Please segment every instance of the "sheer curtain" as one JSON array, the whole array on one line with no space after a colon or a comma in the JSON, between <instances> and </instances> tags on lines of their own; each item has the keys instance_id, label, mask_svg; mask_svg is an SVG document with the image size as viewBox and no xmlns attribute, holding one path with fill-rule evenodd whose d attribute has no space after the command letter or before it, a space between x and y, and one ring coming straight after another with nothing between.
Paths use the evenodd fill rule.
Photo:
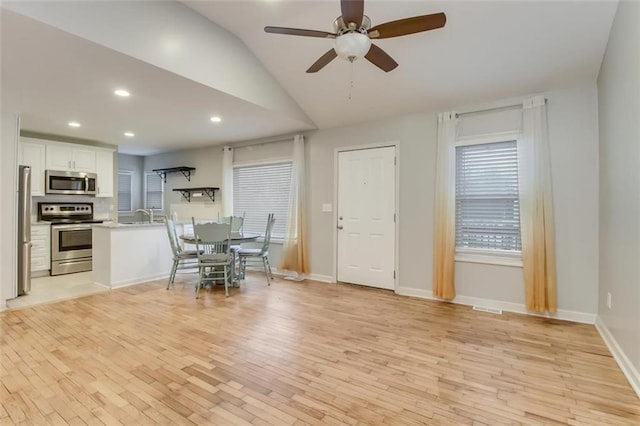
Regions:
<instances>
[{"instance_id":1,"label":"sheer curtain","mask_svg":"<svg viewBox=\"0 0 640 426\"><path fill-rule=\"evenodd\" d=\"M437 297L447 299L455 298L454 270L455 264L455 152L456 126L457 120L455 112L440 113L438 117L436 179L434 211L434 261L433 294Z\"/></svg>"},{"instance_id":2,"label":"sheer curtain","mask_svg":"<svg viewBox=\"0 0 640 426\"><path fill-rule=\"evenodd\" d=\"M544 97L539 96L523 101L523 138L519 144L519 186L523 269L525 285L526 306L528 310L540 312L548 311L552 313L557 310L556 283L555 243L550 160L546 107Z\"/></svg>"},{"instance_id":3,"label":"sheer curtain","mask_svg":"<svg viewBox=\"0 0 640 426\"><path fill-rule=\"evenodd\" d=\"M222 167L222 183L221 187L222 205L222 217L233 216L233 148L226 146L223 148Z\"/></svg>"},{"instance_id":4,"label":"sheer curtain","mask_svg":"<svg viewBox=\"0 0 640 426\"><path fill-rule=\"evenodd\" d=\"M309 273L307 247L306 223L305 164L304 139L303 135L296 135L294 139L293 150L293 165L291 173L291 179L289 213L289 221L279 269L287 271L295 272L300 276Z\"/></svg>"}]
</instances>

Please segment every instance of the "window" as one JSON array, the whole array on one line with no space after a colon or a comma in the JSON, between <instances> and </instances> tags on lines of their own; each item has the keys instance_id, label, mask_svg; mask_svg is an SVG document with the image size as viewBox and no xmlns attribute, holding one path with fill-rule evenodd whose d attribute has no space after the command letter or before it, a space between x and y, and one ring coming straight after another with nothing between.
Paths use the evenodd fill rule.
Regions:
<instances>
[{"instance_id":1,"label":"window","mask_svg":"<svg viewBox=\"0 0 640 426\"><path fill-rule=\"evenodd\" d=\"M486 254L519 255L521 250L520 219L518 185L517 140L459 146L456 150L456 247L458 252L477 252L482 251Z\"/></svg>"},{"instance_id":2,"label":"window","mask_svg":"<svg viewBox=\"0 0 640 426\"><path fill-rule=\"evenodd\" d=\"M145 173L145 208L153 210L163 210L163 201L164 183L162 178L154 172Z\"/></svg>"},{"instance_id":3,"label":"window","mask_svg":"<svg viewBox=\"0 0 640 426\"><path fill-rule=\"evenodd\" d=\"M281 239L285 237L288 220L289 208L289 198L292 166L292 162L275 164L241 167L235 167L233 171L233 210L235 216L245 216L243 231L247 233L264 234L268 213L274 213L276 221L272 230L272 238Z\"/></svg>"},{"instance_id":4,"label":"window","mask_svg":"<svg viewBox=\"0 0 640 426\"><path fill-rule=\"evenodd\" d=\"M130 171L118 170L118 197L117 202L118 212L132 212L132 172Z\"/></svg>"}]
</instances>

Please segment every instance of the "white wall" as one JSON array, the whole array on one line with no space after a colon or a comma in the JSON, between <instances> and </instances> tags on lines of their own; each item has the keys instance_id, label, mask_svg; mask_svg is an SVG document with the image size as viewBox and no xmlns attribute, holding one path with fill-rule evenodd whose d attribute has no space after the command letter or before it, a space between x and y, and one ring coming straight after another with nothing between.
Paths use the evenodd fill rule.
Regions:
<instances>
[{"instance_id":1,"label":"white wall","mask_svg":"<svg viewBox=\"0 0 640 426\"><path fill-rule=\"evenodd\" d=\"M15 297L16 285L17 241L16 225L17 193L17 147L19 128L19 116L2 112L0 147L0 199L3 200L0 206L0 311L6 307L6 299Z\"/></svg>"},{"instance_id":2,"label":"white wall","mask_svg":"<svg viewBox=\"0 0 640 426\"><path fill-rule=\"evenodd\" d=\"M435 175L436 133L436 111L335 129L315 131L307 134L307 142L310 189L309 205L310 219L310 257L312 274L334 276L335 260L332 254L335 226L332 213L322 213L322 203L333 203L334 189L334 157L336 148L399 140L400 194L399 219L399 285L405 293L429 297L432 288L433 236L433 206ZM552 171L557 236L558 286L559 309L595 315L597 309L598 267L598 154L597 95L595 86L547 93ZM518 304L524 303L524 289L521 268L456 262L456 286L459 295L483 298ZM513 103L521 99L454 108L460 112Z\"/></svg>"},{"instance_id":3,"label":"white wall","mask_svg":"<svg viewBox=\"0 0 640 426\"><path fill-rule=\"evenodd\" d=\"M174 1L154 2L137 1L129 2L15 2L3 2L3 7L156 66L270 110L278 111L310 128L312 122L242 41L233 34L183 4Z\"/></svg>"},{"instance_id":4,"label":"white wall","mask_svg":"<svg viewBox=\"0 0 640 426\"><path fill-rule=\"evenodd\" d=\"M189 181L180 173L173 173L168 175L164 190L164 214L169 215L177 212L179 220L190 220L192 216L198 219L216 219L221 211L221 199L219 190L215 192L215 203L207 197L197 198L188 203L179 192L174 192L173 188L208 187L221 187L222 146L212 146L206 148L192 149L144 157L144 172L150 172L154 169L184 166L196 168Z\"/></svg>"},{"instance_id":5,"label":"white wall","mask_svg":"<svg viewBox=\"0 0 640 426\"><path fill-rule=\"evenodd\" d=\"M623 1L619 4L598 79L600 146L600 279L598 314L619 348L635 370L636 391L640 393L640 285L640 2ZM606 302L608 292L612 297L612 307L608 308Z\"/></svg>"},{"instance_id":6,"label":"white wall","mask_svg":"<svg viewBox=\"0 0 640 426\"><path fill-rule=\"evenodd\" d=\"M322 203L334 203L334 158L336 148L399 141L399 249L398 282L402 293L428 297L432 289L433 237L433 205L435 180L436 126L437 112L427 112L340 128L314 131L306 134L310 266L313 275L328 278L335 274L333 213L321 212ZM598 270L598 157L597 93L595 86L547 93L556 226L558 273L558 303L561 310L589 314L578 319L594 320L597 309ZM197 217L216 217L219 201L214 207L208 200L208 209L198 205L201 201L189 205L170 189L180 186L220 186L222 147L215 147L182 151L145 157L145 170L162 167L193 166L198 168L190 184L180 175L169 176L165 192L165 205L177 210L182 220ZM456 269L458 295L506 302L520 306L524 304L524 287L521 268L457 262ZM234 163L246 163L290 156L290 146L286 143L267 143L246 147L235 147ZM489 131L495 127L496 121L475 119L465 121L466 134ZM454 108L462 112L521 102L522 98Z\"/></svg>"}]
</instances>

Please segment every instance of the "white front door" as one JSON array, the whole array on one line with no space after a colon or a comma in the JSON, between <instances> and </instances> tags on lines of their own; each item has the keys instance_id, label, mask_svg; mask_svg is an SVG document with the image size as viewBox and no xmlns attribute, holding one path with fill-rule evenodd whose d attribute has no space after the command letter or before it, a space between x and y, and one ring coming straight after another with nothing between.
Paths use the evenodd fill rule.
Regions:
<instances>
[{"instance_id":1,"label":"white front door","mask_svg":"<svg viewBox=\"0 0 640 426\"><path fill-rule=\"evenodd\" d=\"M395 253L395 147L377 148L338 152L338 224L337 277L338 281L389 289L394 289Z\"/></svg>"}]
</instances>

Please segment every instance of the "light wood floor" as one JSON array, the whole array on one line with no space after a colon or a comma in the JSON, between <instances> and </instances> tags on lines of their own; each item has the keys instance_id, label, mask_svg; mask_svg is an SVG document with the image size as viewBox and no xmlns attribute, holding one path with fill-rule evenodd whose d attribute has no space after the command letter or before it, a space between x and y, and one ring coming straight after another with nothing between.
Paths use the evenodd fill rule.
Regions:
<instances>
[{"instance_id":1,"label":"light wood floor","mask_svg":"<svg viewBox=\"0 0 640 426\"><path fill-rule=\"evenodd\" d=\"M191 424L488 424L640 424L640 403L592 326L511 314L497 315L475 312L468 307L397 296L389 292L353 286L278 280L268 289L262 275L253 275L242 289L234 289L226 300L221 289L209 290L195 301L191 285L166 291L161 281L51 304L1 313L0 424Z\"/></svg>"}]
</instances>

